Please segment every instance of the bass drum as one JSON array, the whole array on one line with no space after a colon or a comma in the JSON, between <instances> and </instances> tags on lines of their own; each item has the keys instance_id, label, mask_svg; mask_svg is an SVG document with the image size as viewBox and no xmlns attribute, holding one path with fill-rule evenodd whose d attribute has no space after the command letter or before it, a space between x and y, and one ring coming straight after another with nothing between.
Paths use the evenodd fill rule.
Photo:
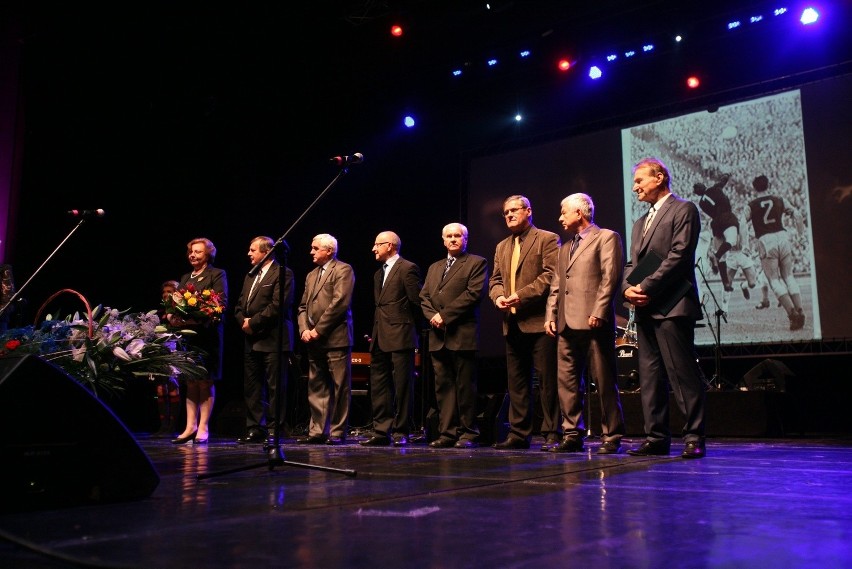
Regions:
<instances>
[{"instance_id":1,"label":"bass drum","mask_svg":"<svg viewBox=\"0 0 852 569\"><path fill-rule=\"evenodd\" d=\"M635 329L628 328L616 327L616 333L615 346L617 347L626 344L630 344L634 346L638 346L638 342L636 336L637 335Z\"/></svg>"},{"instance_id":2,"label":"bass drum","mask_svg":"<svg viewBox=\"0 0 852 569\"><path fill-rule=\"evenodd\" d=\"M618 381L620 390L625 391L637 391L639 387L638 357L638 346L633 344L624 343L616 346L617 368Z\"/></svg>"}]
</instances>

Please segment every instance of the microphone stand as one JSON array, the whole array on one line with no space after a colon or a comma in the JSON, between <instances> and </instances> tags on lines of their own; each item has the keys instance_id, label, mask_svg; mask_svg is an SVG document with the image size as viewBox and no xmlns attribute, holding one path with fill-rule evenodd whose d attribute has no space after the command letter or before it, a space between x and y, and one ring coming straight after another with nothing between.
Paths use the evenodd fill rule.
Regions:
<instances>
[{"instance_id":1,"label":"microphone stand","mask_svg":"<svg viewBox=\"0 0 852 569\"><path fill-rule=\"evenodd\" d=\"M2 315L8 308L20 295L27 286L66 242L78 229L84 223L85 219L81 218L79 222L59 244L30 277L10 298L0 309L0 315Z\"/></svg>"},{"instance_id":2,"label":"microphone stand","mask_svg":"<svg viewBox=\"0 0 852 569\"><path fill-rule=\"evenodd\" d=\"M285 332L284 321L284 294L286 277L287 259L289 248L285 242L286 238L304 217L325 194L331 188L348 172L348 168L341 168L338 174L276 242L263 258L249 270L248 276L256 276L268 259L274 254L275 250L280 248L282 252L282 258L279 271L279 322L278 347L279 369L277 384L275 390L275 423L272 442L264 445L263 449L266 454L267 460L263 462L221 471L197 475L196 479L200 480L247 470L266 467L271 471L277 467L285 465L340 473L350 477L355 477L357 473L354 469L344 469L285 460L284 454L280 447L281 431L283 420L283 402L286 398L286 381L282 381L282 376L287 373L286 367L289 362L283 361L283 336Z\"/></svg>"},{"instance_id":3,"label":"microphone stand","mask_svg":"<svg viewBox=\"0 0 852 569\"><path fill-rule=\"evenodd\" d=\"M726 314L721 308L708 282L700 261L695 266L698 270L701 276L705 288L712 298L715 308L715 313L716 325L715 330L710 320L710 316L704 303L705 302L701 302L702 309L708 321L708 325L714 340L714 364L715 370L709 386L721 390L724 383L727 384L722 375L721 364L721 319L727 324Z\"/></svg>"}]
</instances>

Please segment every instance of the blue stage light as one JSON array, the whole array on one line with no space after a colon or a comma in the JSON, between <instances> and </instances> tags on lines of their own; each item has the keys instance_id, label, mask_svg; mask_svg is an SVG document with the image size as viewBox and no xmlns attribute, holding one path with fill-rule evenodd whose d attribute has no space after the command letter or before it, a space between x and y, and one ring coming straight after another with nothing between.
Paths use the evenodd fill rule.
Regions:
<instances>
[{"instance_id":1,"label":"blue stage light","mask_svg":"<svg viewBox=\"0 0 852 569\"><path fill-rule=\"evenodd\" d=\"M816 9L808 7L804 10L800 18L800 22L805 25L809 25L815 23L819 18L819 14Z\"/></svg>"}]
</instances>

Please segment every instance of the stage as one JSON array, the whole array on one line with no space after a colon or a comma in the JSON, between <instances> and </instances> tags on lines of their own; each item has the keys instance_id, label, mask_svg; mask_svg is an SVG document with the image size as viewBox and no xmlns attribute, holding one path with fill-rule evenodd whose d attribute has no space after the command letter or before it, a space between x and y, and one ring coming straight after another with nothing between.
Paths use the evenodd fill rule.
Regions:
<instances>
[{"instance_id":1,"label":"stage","mask_svg":"<svg viewBox=\"0 0 852 569\"><path fill-rule=\"evenodd\" d=\"M0 565L9 568L48 569L95 567L150 569L293 567L318 568L553 567L567 564L592 567L713 567L842 568L852 561L849 479L852 443L848 438L710 438L705 460L680 459L681 443L675 440L670 457L596 456L598 440L590 438L584 452L558 455L539 451L540 438L526 451L431 449L421 442L405 448L365 448L352 441L342 446L300 446L290 440L281 448L287 460L309 465L354 470L356 476L286 465L270 469L261 445L238 446L231 438L213 437L206 446L173 446L164 438L138 437L138 442L157 470L161 481L149 497L132 501L0 514ZM77 466L71 460L54 474L66 477ZM198 475L210 475L241 467L250 469L198 480ZM633 438L626 445L637 446L641 439Z\"/></svg>"}]
</instances>

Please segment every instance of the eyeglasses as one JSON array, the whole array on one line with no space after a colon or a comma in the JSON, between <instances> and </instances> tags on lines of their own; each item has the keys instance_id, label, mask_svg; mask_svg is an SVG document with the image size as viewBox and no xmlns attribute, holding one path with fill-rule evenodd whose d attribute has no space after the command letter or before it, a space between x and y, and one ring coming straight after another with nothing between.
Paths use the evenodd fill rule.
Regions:
<instances>
[{"instance_id":1,"label":"eyeglasses","mask_svg":"<svg viewBox=\"0 0 852 569\"><path fill-rule=\"evenodd\" d=\"M510 208L504 211L502 215L505 217L516 214L519 211L527 209L526 207L516 207L514 208Z\"/></svg>"},{"instance_id":2,"label":"eyeglasses","mask_svg":"<svg viewBox=\"0 0 852 569\"><path fill-rule=\"evenodd\" d=\"M391 243L389 242L376 242L375 244L374 242L374 247L378 247L382 245L389 244Z\"/></svg>"}]
</instances>

